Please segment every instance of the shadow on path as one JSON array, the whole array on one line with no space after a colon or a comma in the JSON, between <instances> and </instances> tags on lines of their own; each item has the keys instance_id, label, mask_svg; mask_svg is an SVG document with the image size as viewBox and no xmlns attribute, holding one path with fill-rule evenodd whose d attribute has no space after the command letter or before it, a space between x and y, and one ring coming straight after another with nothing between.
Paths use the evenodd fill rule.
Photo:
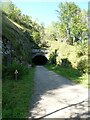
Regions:
<instances>
[{"instance_id":1,"label":"shadow on path","mask_svg":"<svg viewBox=\"0 0 90 120\"><path fill-rule=\"evenodd\" d=\"M39 118L32 118L35 120L39 120L50 115L55 113L61 110L65 109L69 107L75 106L80 104L82 107L82 103L86 102L84 101L88 102L88 99L87 99L83 101L75 104L72 104L68 106L64 107L52 112L45 115ZM77 114L76 117L73 118L77 118L77 119L81 117L79 116L88 115L89 115L88 119L90 119L90 112L86 112L82 114ZM71 116L71 118L72 118L72 117Z\"/></svg>"},{"instance_id":2,"label":"shadow on path","mask_svg":"<svg viewBox=\"0 0 90 120\"><path fill-rule=\"evenodd\" d=\"M77 102L79 104L84 102L83 100L87 99L87 94L88 94L86 89L82 88L82 87L75 84L61 76L53 72L48 70L42 66L36 66L35 73L34 81L35 83L35 88L34 95L32 97L32 101L31 99L30 105L29 118L33 116L34 117L40 118L41 119L43 115L44 117L49 116L49 115L59 111L68 107L76 106ZM84 113L80 113L83 114L88 112L84 110ZM52 110L48 110L50 109L50 106ZM52 107L55 106L54 108ZM86 93L86 97L85 95Z\"/></svg>"}]
</instances>

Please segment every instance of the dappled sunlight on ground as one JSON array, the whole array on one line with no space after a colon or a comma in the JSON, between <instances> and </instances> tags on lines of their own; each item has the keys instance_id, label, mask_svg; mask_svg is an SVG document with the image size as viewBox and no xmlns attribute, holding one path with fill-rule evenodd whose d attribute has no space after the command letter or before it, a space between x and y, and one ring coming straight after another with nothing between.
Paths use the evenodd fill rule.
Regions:
<instances>
[{"instance_id":1,"label":"dappled sunlight on ground","mask_svg":"<svg viewBox=\"0 0 90 120\"><path fill-rule=\"evenodd\" d=\"M48 114L57 110L58 110L58 111L54 113L47 116L45 117L50 118L68 118L77 116L82 114L87 113L88 109L87 104L88 106L88 102L84 101L81 105L76 105L69 107L68 107L63 110L59 110L59 109L63 109L61 108L68 106L72 104L75 104L82 101L87 99L88 97L88 89L81 87L83 86L77 85L57 74L53 72L48 70L45 68L41 66L37 66L36 68L35 75L35 92L32 98L32 101L30 105L30 113L29 117L34 116L32 117L38 118Z\"/></svg>"}]
</instances>

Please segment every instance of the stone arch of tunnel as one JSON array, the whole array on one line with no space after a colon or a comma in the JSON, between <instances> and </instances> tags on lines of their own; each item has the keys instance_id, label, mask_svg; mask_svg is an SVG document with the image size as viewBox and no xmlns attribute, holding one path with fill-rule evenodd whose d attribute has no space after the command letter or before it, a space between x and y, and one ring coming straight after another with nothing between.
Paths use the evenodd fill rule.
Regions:
<instances>
[{"instance_id":1,"label":"stone arch of tunnel","mask_svg":"<svg viewBox=\"0 0 90 120\"><path fill-rule=\"evenodd\" d=\"M35 55L32 59L32 63L34 63L36 65L45 65L47 63L48 59L43 55L39 54L40 55Z\"/></svg>"}]
</instances>

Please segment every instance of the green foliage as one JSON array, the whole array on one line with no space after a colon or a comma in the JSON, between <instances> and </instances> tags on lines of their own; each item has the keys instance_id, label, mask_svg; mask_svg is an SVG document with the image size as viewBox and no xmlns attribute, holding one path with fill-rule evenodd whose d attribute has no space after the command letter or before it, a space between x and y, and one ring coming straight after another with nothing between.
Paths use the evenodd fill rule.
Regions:
<instances>
[{"instance_id":1,"label":"green foliage","mask_svg":"<svg viewBox=\"0 0 90 120\"><path fill-rule=\"evenodd\" d=\"M40 42L40 36L39 32L37 32L33 31L32 33L33 39L36 44L39 44Z\"/></svg>"},{"instance_id":2,"label":"green foliage","mask_svg":"<svg viewBox=\"0 0 90 120\"><path fill-rule=\"evenodd\" d=\"M2 67L3 75L2 77L4 78L7 77L8 79L8 77L12 79L15 79L15 73L14 75L16 69L18 72L18 79L19 79L25 75L28 74L28 68L27 68L21 64L17 62L13 61L11 65L7 66L2 65L4 66Z\"/></svg>"},{"instance_id":3,"label":"green foliage","mask_svg":"<svg viewBox=\"0 0 90 120\"><path fill-rule=\"evenodd\" d=\"M73 37L69 36L67 40L67 43L71 45L73 45Z\"/></svg>"},{"instance_id":4,"label":"green foliage","mask_svg":"<svg viewBox=\"0 0 90 120\"><path fill-rule=\"evenodd\" d=\"M88 31L87 24L88 26L87 20L88 22L87 18L87 14L86 11L82 10L79 14L78 12L78 16L77 14L76 16L72 18L71 28L72 32L73 35L79 37L77 38L81 37L82 41L84 38L84 36L85 38L88 33Z\"/></svg>"},{"instance_id":5,"label":"green foliage","mask_svg":"<svg viewBox=\"0 0 90 120\"><path fill-rule=\"evenodd\" d=\"M83 86L88 87L88 74L81 74L81 72L77 69L70 67L66 68L68 67L59 66L53 65L48 64L50 65L46 65L46 69L47 67L48 69L53 71L60 75L61 75L72 81L76 83L82 84Z\"/></svg>"},{"instance_id":6,"label":"green foliage","mask_svg":"<svg viewBox=\"0 0 90 120\"><path fill-rule=\"evenodd\" d=\"M90 60L88 63L88 74L90 74Z\"/></svg>"},{"instance_id":7,"label":"green foliage","mask_svg":"<svg viewBox=\"0 0 90 120\"><path fill-rule=\"evenodd\" d=\"M56 55L53 53L51 54L49 59L51 64L56 64Z\"/></svg>"},{"instance_id":8,"label":"green foliage","mask_svg":"<svg viewBox=\"0 0 90 120\"><path fill-rule=\"evenodd\" d=\"M65 30L66 28L66 26L60 22L58 25L60 26L58 26L59 28L59 33L61 37L62 38L66 38L67 34L67 31ZM65 42L63 39L62 42Z\"/></svg>"},{"instance_id":9,"label":"green foliage","mask_svg":"<svg viewBox=\"0 0 90 120\"><path fill-rule=\"evenodd\" d=\"M3 84L2 99L3 99L2 104L3 109L2 110L2 117L7 119L10 118L8 119L19 118L26 118L28 115L28 108L32 94L33 94L33 90L34 86L33 82L34 72L34 68L30 68L29 71L29 73L21 78L19 78L21 79L17 81L5 78L4 82L3 80Z\"/></svg>"},{"instance_id":10,"label":"green foliage","mask_svg":"<svg viewBox=\"0 0 90 120\"><path fill-rule=\"evenodd\" d=\"M80 8L73 2L67 2L65 3L61 3L59 4L59 8L58 12L60 21L61 22L61 26L65 26L63 27L65 32L66 32L67 38L69 34L70 35L71 34L70 31L70 26L72 18L77 15L80 11Z\"/></svg>"},{"instance_id":11,"label":"green foliage","mask_svg":"<svg viewBox=\"0 0 90 120\"><path fill-rule=\"evenodd\" d=\"M60 40L61 35L60 37L59 27L59 23L53 22L52 21L52 25L48 26L45 30L45 34L46 32L45 36L47 40L54 41Z\"/></svg>"},{"instance_id":12,"label":"green foliage","mask_svg":"<svg viewBox=\"0 0 90 120\"><path fill-rule=\"evenodd\" d=\"M88 72L90 75L90 42L88 42Z\"/></svg>"},{"instance_id":13,"label":"green foliage","mask_svg":"<svg viewBox=\"0 0 90 120\"><path fill-rule=\"evenodd\" d=\"M2 0L4 1L0 2L0 6L2 7L0 7L4 13L5 12L7 15L9 12L9 7L11 3L11 1L9 0L5 1L7 0Z\"/></svg>"},{"instance_id":14,"label":"green foliage","mask_svg":"<svg viewBox=\"0 0 90 120\"><path fill-rule=\"evenodd\" d=\"M81 42L77 42L76 46L75 44L77 56L77 68L82 72L88 73L88 67L89 69L88 60L88 46L87 41L83 41Z\"/></svg>"},{"instance_id":15,"label":"green foliage","mask_svg":"<svg viewBox=\"0 0 90 120\"><path fill-rule=\"evenodd\" d=\"M81 10L74 2L66 2L64 3L60 3L57 11L58 12L60 24L59 25L59 31L60 33L58 34L61 34L61 37L66 38L67 43L71 45L73 45L73 43L78 41L80 40L82 41L88 38L85 37L88 35L88 29L87 25L88 27L87 12L85 10Z\"/></svg>"},{"instance_id":16,"label":"green foliage","mask_svg":"<svg viewBox=\"0 0 90 120\"><path fill-rule=\"evenodd\" d=\"M4 50L2 51L7 50L6 52L8 52L7 46L9 45L11 46L10 50L11 48L11 55L12 59L15 59L16 56L16 59L23 61L31 62L31 45L30 40L31 42L32 38L28 33L27 30L22 30L25 28L21 27L21 26L10 19L3 14L2 15L2 20L3 18L2 25L2 30L3 40L3 44L4 48L3 48ZM7 58L7 54L5 57Z\"/></svg>"},{"instance_id":17,"label":"green foliage","mask_svg":"<svg viewBox=\"0 0 90 120\"><path fill-rule=\"evenodd\" d=\"M88 45L87 40L85 40L81 42L77 42L75 45L77 54L77 57L80 57L84 55L88 55Z\"/></svg>"},{"instance_id":18,"label":"green foliage","mask_svg":"<svg viewBox=\"0 0 90 120\"><path fill-rule=\"evenodd\" d=\"M69 60L74 68L77 64L77 60L78 58L77 57L76 50L75 46L67 45L69 44L63 43L61 41L61 43L57 41L52 41L54 42L50 42L50 46L51 45L49 49L50 52L47 54L50 54L47 56L51 56L50 55L51 54L55 51L56 48L57 50L57 55L56 60L56 64L60 64L59 65L62 63L62 59L63 59L67 58L68 60L68 62Z\"/></svg>"},{"instance_id":19,"label":"green foliage","mask_svg":"<svg viewBox=\"0 0 90 120\"><path fill-rule=\"evenodd\" d=\"M62 60L61 58L62 62L61 65L65 67L72 67L71 63L67 58L63 58Z\"/></svg>"},{"instance_id":20,"label":"green foliage","mask_svg":"<svg viewBox=\"0 0 90 120\"><path fill-rule=\"evenodd\" d=\"M81 57L80 57L79 61L78 59L77 69L84 73L86 73L87 72L88 74L88 60L87 56L83 56Z\"/></svg>"},{"instance_id":21,"label":"green foliage","mask_svg":"<svg viewBox=\"0 0 90 120\"><path fill-rule=\"evenodd\" d=\"M4 5L3 3L3 9L2 9L5 13L6 15L7 13L8 18L12 19L12 20L20 25L25 29L27 30L28 35L26 37L30 36L28 39L32 38L30 39L32 40L36 43L38 44L42 41L40 40L43 40L44 34L44 26L42 24L40 25L35 21L33 21L31 17L27 15L22 14L20 9L14 5L11 1L9 1L8 6L8 13L7 11L7 7L5 5L7 4Z\"/></svg>"},{"instance_id":22,"label":"green foliage","mask_svg":"<svg viewBox=\"0 0 90 120\"><path fill-rule=\"evenodd\" d=\"M50 54L49 59L50 63L52 64L56 64L57 51L56 49L55 51Z\"/></svg>"},{"instance_id":23,"label":"green foliage","mask_svg":"<svg viewBox=\"0 0 90 120\"><path fill-rule=\"evenodd\" d=\"M80 60L83 58L81 57L84 57L86 61L85 62L84 64L87 64L88 60L87 56L88 58L88 49L87 42L82 41L84 42L80 43L78 43L75 45L74 46L66 44L67 43L62 43L61 41L61 43L57 41L54 41L50 42L50 44L51 45L49 49L50 53L49 51L48 56L51 60L54 59L52 60L57 61L52 63L60 65L62 64L62 59L67 59L67 61L69 61L72 67L77 68L78 65ZM80 69L83 69L82 72L85 71L86 73L87 70L86 69L88 69L88 65L84 65L82 63L82 68ZM56 56L53 54L56 48L57 50L57 56ZM50 55L51 53L51 57ZM85 66L85 68L83 67Z\"/></svg>"}]
</instances>

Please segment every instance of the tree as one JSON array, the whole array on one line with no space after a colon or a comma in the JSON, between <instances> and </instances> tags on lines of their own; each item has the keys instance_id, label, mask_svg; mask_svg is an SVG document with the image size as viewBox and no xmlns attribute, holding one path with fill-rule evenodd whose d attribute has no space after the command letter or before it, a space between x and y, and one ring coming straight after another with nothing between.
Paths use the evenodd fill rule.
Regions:
<instances>
[{"instance_id":1,"label":"tree","mask_svg":"<svg viewBox=\"0 0 90 120\"><path fill-rule=\"evenodd\" d=\"M70 34L70 23L72 18L78 14L79 11L80 13L80 9L74 2L70 2L68 3L67 1L64 5L64 3L60 3L59 6L59 11L57 11L59 14L59 18L61 23L66 26L66 29L65 30L67 31L67 35Z\"/></svg>"},{"instance_id":2,"label":"tree","mask_svg":"<svg viewBox=\"0 0 90 120\"><path fill-rule=\"evenodd\" d=\"M56 59L58 55L57 53L57 49L55 49L55 51L50 54L49 59L50 63L53 64L57 64Z\"/></svg>"},{"instance_id":3,"label":"tree","mask_svg":"<svg viewBox=\"0 0 90 120\"><path fill-rule=\"evenodd\" d=\"M20 16L19 19L19 24L31 30L33 28L32 23L33 23L30 16L26 15L24 15L24 14Z\"/></svg>"},{"instance_id":4,"label":"tree","mask_svg":"<svg viewBox=\"0 0 90 120\"><path fill-rule=\"evenodd\" d=\"M80 41L81 42L84 40L86 40L88 35L88 24L87 15L86 11L80 11L82 12L78 13L78 15L73 17L72 19L71 28L71 35L75 37L75 41L74 42Z\"/></svg>"},{"instance_id":5,"label":"tree","mask_svg":"<svg viewBox=\"0 0 90 120\"><path fill-rule=\"evenodd\" d=\"M56 41L60 38L59 30L59 26L57 22L52 22L52 24L46 28L45 32L46 34L45 33L46 37L47 40Z\"/></svg>"},{"instance_id":6,"label":"tree","mask_svg":"<svg viewBox=\"0 0 90 120\"><path fill-rule=\"evenodd\" d=\"M6 13L8 17L12 19L17 22L18 18L19 19L21 15L21 10L14 5L11 0L7 0L9 1L3 1L2 4L2 11Z\"/></svg>"},{"instance_id":7,"label":"tree","mask_svg":"<svg viewBox=\"0 0 90 120\"><path fill-rule=\"evenodd\" d=\"M21 14L21 10L18 8L11 2L9 6L9 10L8 17L14 20L14 21L19 23L20 18Z\"/></svg>"},{"instance_id":8,"label":"tree","mask_svg":"<svg viewBox=\"0 0 90 120\"><path fill-rule=\"evenodd\" d=\"M10 7L9 7L11 3L11 1L9 0L2 0L4 1L0 3L1 7L0 7L4 13L8 14L9 12Z\"/></svg>"},{"instance_id":9,"label":"tree","mask_svg":"<svg viewBox=\"0 0 90 120\"><path fill-rule=\"evenodd\" d=\"M66 36L68 40L69 43L72 44L73 44L73 40L74 38L76 42L77 41L80 39L80 36L82 40L82 37L85 37L87 33L87 24L86 15L84 11L80 11L82 10L73 2L67 2L65 3L60 3L59 6L59 10L57 11L59 15L58 18L59 16L60 27L60 31L63 37L64 37Z\"/></svg>"}]
</instances>

